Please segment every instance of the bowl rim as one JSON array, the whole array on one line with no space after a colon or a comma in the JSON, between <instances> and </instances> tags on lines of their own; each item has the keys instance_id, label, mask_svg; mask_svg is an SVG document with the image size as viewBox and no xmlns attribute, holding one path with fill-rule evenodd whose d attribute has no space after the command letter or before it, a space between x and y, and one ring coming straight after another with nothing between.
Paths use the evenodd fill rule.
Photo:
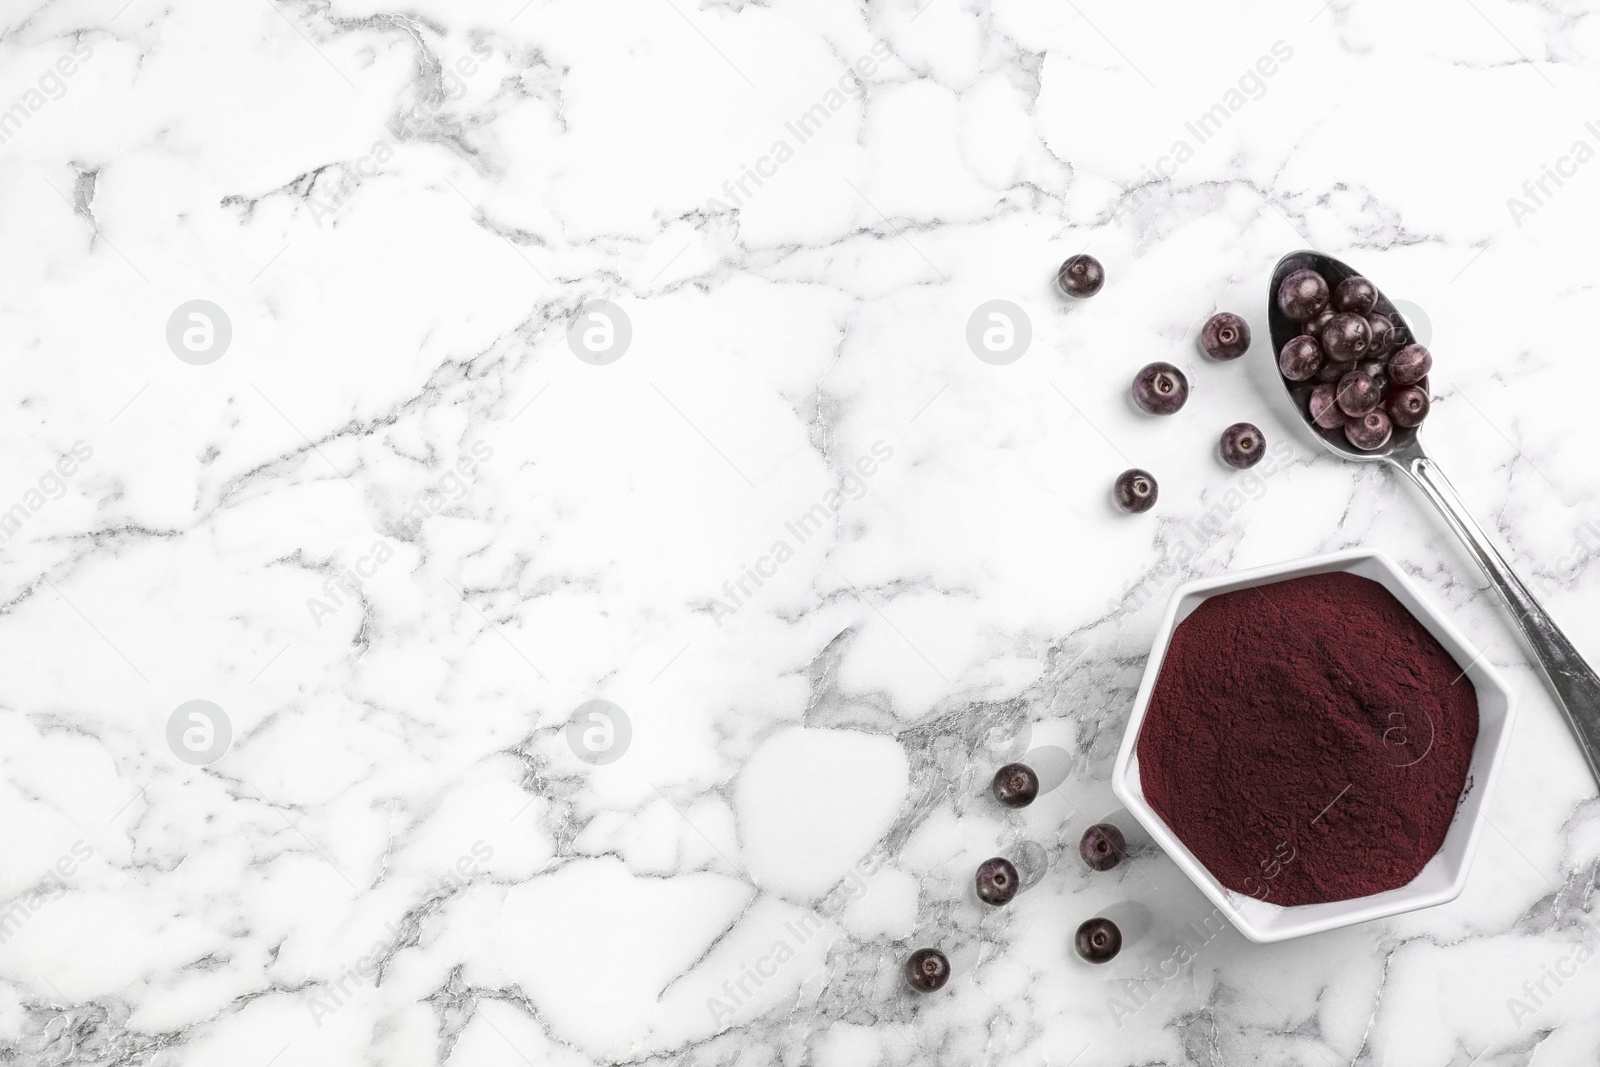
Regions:
<instances>
[{"instance_id":1,"label":"bowl rim","mask_svg":"<svg viewBox=\"0 0 1600 1067\"><path fill-rule=\"evenodd\" d=\"M1463 893L1486 817L1482 808L1489 803L1506 753L1516 714L1515 694L1500 673L1385 552L1374 548L1357 547L1197 578L1181 584L1171 594L1158 625L1113 768L1112 791L1173 862L1243 935L1258 944L1282 941L1449 902ZM1491 748L1483 751L1484 774L1470 774L1458 805L1466 803L1470 791L1471 822L1457 875L1442 889L1408 892L1410 885L1364 898L1282 908L1287 913L1301 912L1300 920L1263 928L1233 901L1235 894L1221 885L1187 849L1145 799L1132 770L1137 741L1155 683L1175 629L1179 609L1190 596L1199 594L1201 601L1228 589L1319 573L1350 570L1363 561L1370 561L1410 595L1417 607L1405 606L1437 636L1444 635L1469 659L1465 673L1470 673L1482 707L1484 686L1494 691L1506 707ZM1479 745L1488 744L1480 718ZM1365 907L1354 903L1361 900L1372 901Z\"/></svg>"}]
</instances>

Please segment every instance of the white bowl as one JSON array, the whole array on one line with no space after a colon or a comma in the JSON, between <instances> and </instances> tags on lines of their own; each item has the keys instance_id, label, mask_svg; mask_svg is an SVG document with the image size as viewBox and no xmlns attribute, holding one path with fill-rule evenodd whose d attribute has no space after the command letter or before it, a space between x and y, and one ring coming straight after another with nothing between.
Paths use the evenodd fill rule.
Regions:
<instances>
[{"instance_id":1,"label":"white bowl","mask_svg":"<svg viewBox=\"0 0 1600 1067\"><path fill-rule=\"evenodd\" d=\"M1388 557L1374 550L1357 549L1188 582L1175 592L1162 619L1113 771L1113 791L1164 850L1243 935L1256 942L1274 942L1445 903L1462 893L1484 820L1481 812L1491 796L1509 739L1513 716L1513 694L1499 675L1440 612L1431 605ZM1479 730L1456 814L1439 851L1408 886L1373 895L1329 903L1284 907L1226 889L1182 843L1144 798L1135 745L1173 630L1209 596L1297 577L1336 571L1351 572L1383 584L1464 668L1475 688L1479 713Z\"/></svg>"}]
</instances>

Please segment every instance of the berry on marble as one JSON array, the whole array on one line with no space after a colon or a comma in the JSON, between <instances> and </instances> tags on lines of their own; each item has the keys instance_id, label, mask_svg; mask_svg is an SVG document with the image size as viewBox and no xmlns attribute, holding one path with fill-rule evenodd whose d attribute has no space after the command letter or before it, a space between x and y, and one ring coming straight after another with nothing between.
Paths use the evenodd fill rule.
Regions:
<instances>
[{"instance_id":1,"label":"berry on marble","mask_svg":"<svg viewBox=\"0 0 1600 1067\"><path fill-rule=\"evenodd\" d=\"M1215 360L1233 360L1243 355L1251 343L1251 333L1248 323L1239 315L1229 312L1220 312L1210 317L1204 325L1200 334L1200 346L1206 355Z\"/></svg>"},{"instance_id":2,"label":"berry on marble","mask_svg":"<svg viewBox=\"0 0 1600 1067\"><path fill-rule=\"evenodd\" d=\"M1342 362L1359 359L1367 354L1370 344L1370 327L1366 318L1353 312L1338 312L1324 327L1319 338L1325 353L1330 360Z\"/></svg>"},{"instance_id":3,"label":"berry on marble","mask_svg":"<svg viewBox=\"0 0 1600 1067\"><path fill-rule=\"evenodd\" d=\"M1158 361L1147 365L1140 370L1133 381L1132 395L1137 406L1147 413L1157 415L1170 415L1182 408L1187 400L1189 389L1187 378L1180 369L1169 363Z\"/></svg>"},{"instance_id":4,"label":"berry on marble","mask_svg":"<svg viewBox=\"0 0 1600 1067\"><path fill-rule=\"evenodd\" d=\"M1135 468L1123 472L1117 479L1113 488L1113 498L1116 505L1120 510L1130 513L1142 513L1154 506L1158 496L1158 486L1154 477L1144 470Z\"/></svg>"},{"instance_id":5,"label":"berry on marble","mask_svg":"<svg viewBox=\"0 0 1600 1067\"><path fill-rule=\"evenodd\" d=\"M1244 469L1251 467L1260 461L1264 453L1264 439L1260 429L1246 421L1230 425L1223 433L1220 440L1220 452L1224 461L1235 468Z\"/></svg>"},{"instance_id":6,"label":"berry on marble","mask_svg":"<svg viewBox=\"0 0 1600 1067\"><path fill-rule=\"evenodd\" d=\"M1103 267L1095 257L1087 254L1078 254L1067 259L1058 270L1057 281L1059 287L1064 294L1078 298L1085 298L1095 295L1103 286L1105 279Z\"/></svg>"},{"instance_id":7,"label":"berry on marble","mask_svg":"<svg viewBox=\"0 0 1600 1067\"><path fill-rule=\"evenodd\" d=\"M1000 768L993 777L992 788L994 796L1002 805L1012 808L1026 807L1036 799L1039 789L1038 775L1024 763L1011 763Z\"/></svg>"},{"instance_id":8,"label":"berry on marble","mask_svg":"<svg viewBox=\"0 0 1600 1067\"><path fill-rule=\"evenodd\" d=\"M1120 930L1112 920L1102 917L1097 917L1086 921L1077 928L1074 941L1076 951L1085 961L1098 964L1107 962L1115 957L1121 949L1122 941Z\"/></svg>"},{"instance_id":9,"label":"berry on marble","mask_svg":"<svg viewBox=\"0 0 1600 1067\"><path fill-rule=\"evenodd\" d=\"M1109 870L1119 864L1126 852L1126 840L1121 830L1112 823L1099 823L1090 826L1080 839L1080 855L1088 866L1097 871Z\"/></svg>"},{"instance_id":10,"label":"berry on marble","mask_svg":"<svg viewBox=\"0 0 1600 1067\"><path fill-rule=\"evenodd\" d=\"M1010 902L1020 889L1021 879L1015 866L1010 861L996 856L978 866L975 879L977 896L985 903L995 906L1002 906Z\"/></svg>"},{"instance_id":11,"label":"berry on marble","mask_svg":"<svg viewBox=\"0 0 1600 1067\"><path fill-rule=\"evenodd\" d=\"M936 992L945 985L950 975L950 966L947 957L937 949L925 948L914 951L906 962L904 971L907 983L914 990L924 993Z\"/></svg>"}]
</instances>

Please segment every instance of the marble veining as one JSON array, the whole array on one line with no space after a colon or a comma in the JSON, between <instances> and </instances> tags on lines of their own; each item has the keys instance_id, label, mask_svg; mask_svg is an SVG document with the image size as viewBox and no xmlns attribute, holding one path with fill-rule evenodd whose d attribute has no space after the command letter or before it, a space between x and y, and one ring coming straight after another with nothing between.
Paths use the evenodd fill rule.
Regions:
<instances>
[{"instance_id":1,"label":"marble veining","mask_svg":"<svg viewBox=\"0 0 1600 1067\"><path fill-rule=\"evenodd\" d=\"M1596 786L1486 583L1417 493L1379 469L1336 461L1295 425L1266 351L1265 284L1280 254L1313 246L1361 267L1424 324L1437 360L1427 446L1580 647L1599 657L1600 483L1588 353L1593 328L1600 22L1577 5L1182 4L486 0L380 9L360 0L19 0L0 15L0 198L4 472L0 496L0 1064L74 1064L1007 1065L1591 1064L1600 1049ZM1280 945L1248 944L1148 840L1113 872L1091 873L1075 856L1082 829L1118 812L1109 773L1162 605L1185 579L1360 544L1389 552L1511 680L1522 708L1466 894L1449 905ZM1154 358L1186 368L1194 396L1172 419L1141 417L1124 397L1132 372ZM1208 364L1194 346L1203 319L1225 307L1249 318L1257 344L1238 364ZM1026 753L1046 782L1035 806L1004 813L985 792L997 764ZM971 871L993 854L1012 856L1029 885L1005 910L978 905ZM1215 459L1216 435L1239 419L1263 427L1271 462L1241 474ZM1072 956L1071 931L1096 913L1117 918L1130 943L1103 968ZM898 967L920 945L943 947L956 976L933 998L907 993ZM1050 287L1056 265L1085 249L1106 264L1104 292L1070 304ZM1160 478L1158 509L1130 519L1109 508L1110 481L1134 464ZM1009 341L978 358L988 307L1005 308Z\"/></svg>"}]
</instances>

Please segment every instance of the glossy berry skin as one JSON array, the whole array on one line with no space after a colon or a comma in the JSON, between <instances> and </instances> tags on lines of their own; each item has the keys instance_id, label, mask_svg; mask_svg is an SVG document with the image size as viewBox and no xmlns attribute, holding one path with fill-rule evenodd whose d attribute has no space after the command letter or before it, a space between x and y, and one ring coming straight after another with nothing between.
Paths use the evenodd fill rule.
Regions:
<instances>
[{"instance_id":1,"label":"glossy berry skin","mask_svg":"<svg viewBox=\"0 0 1600 1067\"><path fill-rule=\"evenodd\" d=\"M917 992L930 993L939 990L946 984L950 975L950 966L947 958L941 951L925 948L915 951L907 960L905 966L905 975L908 985Z\"/></svg>"},{"instance_id":2,"label":"glossy berry skin","mask_svg":"<svg viewBox=\"0 0 1600 1067\"><path fill-rule=\"evenodd\" d=\"M1156 502L1158 495L1158 485L1154 477L1144 470L1135 468L1123 472L1117 479L1113 488L1113 498L1116 505L1120 510L1130 513L1141 513L1149 510Z\"/></svg>"},{"instance_id":3,"label":"glossy berry skin","mask_svg":"<svg viewBox=\"0 0 1600 1067\"><path fill-rule=\"evenodd\" d=\"M1320 339L1324 352L1330 360L1342 362L1359 359L1367 354L1370 343L1370 327L1365 317L1351 312L1340 312L1333 317L1322 331Z\"/></svg>"},{"instance_id":4,"label":"glossy berry skin","mask_svg":"<svg viewBox=\"0 0 1600 1067\"><path fill-rule=\"evenodd\" d=\"M1309 398L1309 412L1316 425L1325 429L1338 429L1346 423L1347 417L1336 403L1337 384L1330 382L1326 382L1316 385Z\"/></svg>"},{"instance_id":5,"label":"glossy berry skin","mask_svg":"<svg viewBox=\"0 0 1600 1067\"><path fill-rule=\"evenodd\" d=\"M1387 390L1389 383L1388 367L1386 360L1369 358L1357 362L1355 369L1367 375L1373 379L1381 392Z\"/></svg>"},{"instance_id":6,"label":"glossy berry skin","mask_svg":"<svg viewBox=\"0 0 1600 1067\"><path fill-rule=\"evenodd\" d=\"M1026 765L1019 762L1002 766L993 777L992 790L995 797L1002 805L1011 808L1025 808L1036 799L1039 789L1039 780L1036 773Z\"/></svg>"},{"instance_id":7,"label":"glossy berry skin","mask_svg":"<svg viewBox=\"0 0 1600 1067\"><path fill-rule=\"evenodd\" d=\"M1359 370L1355 370L1342 377L1337 385L1336 402L1345 414L1354 418L1362 416L1378 408L1382 401L1383 394L1374 379Z\"/></svg>"},{"instance_id":8,"label":"glossy berry skin","mask_svg":"<svg viewBox=\"0 0 1600 1067\"><path fill-rule=\"evenodd\" d=\"M1405 428L1416 427L1425 419L1431 407L1431 401L1426 390L1415 384L1398 390L1387 401L1385 409L1394 425Z\"/></svg>"},{"instance_id":9,"label":"glossy berry skin","mask_svg":"<svg viewBox=\"0 0 1600 1067\"><path fill-rule=\"evenodd\" d=\"M1133 382L1132 395L1135 402L1144 412L1156 415L1170 415L1182 408L1188 397L1189 388L1186 376L1172 364L1158 361L1147 365L1139 371Z\"/></svg>"},{"instance_id":10,"label":"glossy berry skin","mask_svg":"<svg viewBox=\"0 0 1600 1067\"><path fill-rule=\"evenodd\" d=\"M1315 270L1303 269L1290 273L1280 285L1277 295L1278 306L1285 316L1297 322L1304 322L1314 318L1329 305L1330 294L1327 282Z\"/></svg>"},{"instance_id":11,"label":"glossy berry skin","mask_svg":"<svg viewBox=\"0 0 1600 1067\"><path fill-rule=\"evenodd\" d=\"M1319 382L1329 382L1336 383L1349 373L1355 370L1357 365L1355 361L1345 362L1337 362L1329 360L1323 363L1316 376Z\"/></svg>"},{"instance_id":12,"label":"glossy berry skin","mask_svg":"<svg viewBox=\"0 0 1600 1067\"><path fill-rule=\"evenodd\" d=\"M1080 841L1080 855L1088 866L1097 871L1109 870L1117 865L1126 853L1125 837L1118 827L1109 823L1099 823L1088 827Z\"/></svg>"},{"instance_id":13,"label":"glossy berry skin","mask_svg":"<svg viewBox=\"0 0 1600 1067\"><path fill-rule=\"evenodd\" d=\"M1385 356L1392 350L1394 338L1394 330L1392 322L1387 316L1375 312L1367 315L1370 336L1369 355L1379 357Z\"/></svg>"},{"instance_id":14,"label":"glossy berry skin","mask_svg":"<svg viewBox=\"0 0 1600 1067\"><path fill-rule=\"evenodd\" d=\"M1235 468L1246 469L1258 463L1264 454L1265 448L1263 435L1257 427L1247 422L1240 422L1230 426L1222 433L1220 441L1220 454L1224 461Z\"/></svg>"},{"instance_id":15,"label":"glossy berry skin","mask_svg":"<svg viewBox=\"0 0 1600 1067\"><path fill-rule=\"evenodd\" d=\"M977 870L975 879L977 895L984 903L1002 907L1014 898L1020 888L1020 877L1014 865L1004 858L996 857L983 862Z\"/></svg>"},{"instance_id":16,"label":"glossy berry skin","mask_svg":"<svg viewBox=\"0 0 1600 1067\"><path fill-rule=\"evenodd\" d=\"M1077 954L1087 962L1098 964L1108 962L1119 953L1122 943L1121 931L1111 919L1096 917L1081 924L1076 931L1074 942Z\"/></svg>"},{"instance_id":17,"label":"glossy berry skin","mask_svg":"<svg viewBox=\"0 0 1600 1067\"><path fill-rule=\"evenodd\" d=\"M1380 410L1374 410L1345 424L1344 431L1347 438L1356 448L1366 451L1373 451L1383 447L1392 437L1392 424L1388 415Z\"/></svg>"},{"instance_id":18,"label":"glossy berry skin","mask_svg":"<svg viewBox=\"0 0 1600 1067\"><path fill-rule=\"evenodd\" d=\"M1320 314L1302 324L1302 333L1310 337L1320 338L1322 331L1333 317L1335 313L1332 308L1325 308Z\"/></svg>"},{"instance_id":19,"label":"glossy berry skin","mask_svg":"<svg viewBox=\"0 0 1600 1067\"><path fill-rule=\"evenodd\" d=\"M1086 298L1097 294L1104 284L1105 278L1103 267L1095 257L1085 254L1078 254L1067 259L1058 270L1057 283L1063 293L1076 298Z\"/></svg>"},{"instance_id":20,"label":"glossy berry skin","mask_svg":"<svg viewBox=\"0 0 1600 1067\"><path fill-rule=\"evenodd\" d=\"M1413 384L1427 376L1432 366L1431 352L1421 344L1410 344L1393 354L1389 360L1389 373L1393 382L1405 385Z\"/></svg>"},{"instance_id":21,"label":"glossy berry skin","mask_svg":"<svg viewBox=\"0 0 1600 1067\"><path fill-rule=\"evenodd\" d=\"M1292 381L1300 381L1307 380L1316 375L1323 362L1323 355L1319 344L1315 338L1303 334L1292 338L1285 344L1280 352L1278 362L1280 371L1284 377Z\"/></svg>"},{"instance_id":22,"label":"glossy berry skin","mask_svg":"<svg viewBox=\"0 0 1600 1067\"><path fill-rule=\"evenodd\" d=\"M1364 316L1371 312L1376 303L1378 294L1376 288L1369 280L1359 276L1353 276L1342 280L1333 292L1332 303L1337 311L1357 313Z\"/></svg>"},{"instance_id":23,"label":"glossy berry skin","mask_svg":"<svg viewBox=\"0 0 1600 1067\"><path fill-rule=\"evenodd\" d=\"M1200 334L1200 347L1207 356L1213 359L1226 361L1239 358L1247 351L1251 342L1251 333L1248 323L1239 315L1229 312L1221 312L1210 317L1204 325Z\"/></svg>"}]
</instances>

